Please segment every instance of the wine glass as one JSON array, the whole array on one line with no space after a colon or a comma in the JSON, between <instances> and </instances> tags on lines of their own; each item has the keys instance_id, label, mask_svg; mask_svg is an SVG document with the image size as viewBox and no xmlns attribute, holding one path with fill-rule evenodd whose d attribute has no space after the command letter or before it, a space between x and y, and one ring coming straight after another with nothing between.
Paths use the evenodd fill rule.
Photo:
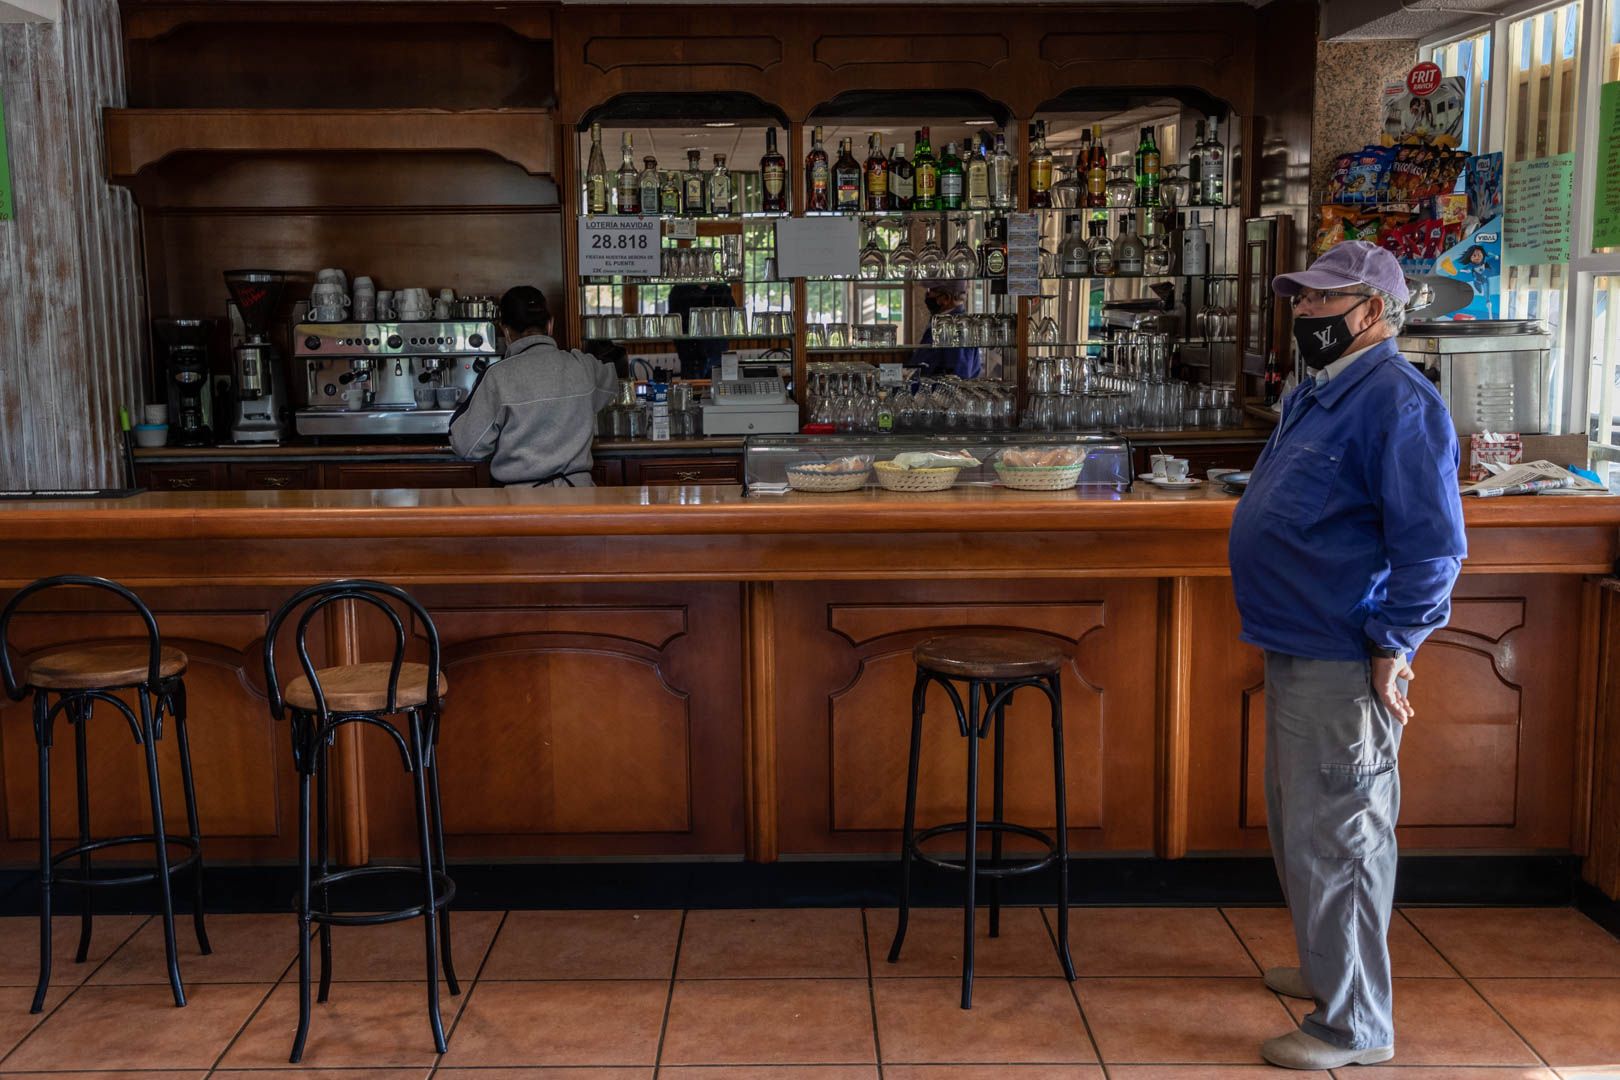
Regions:
<instances>
[{"instance_id":1,"label":"wine glass","mask_svg":"<svg viewBox=\"0 0 1620 1080\"><path fill-rule=\"evenodd\" d=\"M1032 343L1039 345L1056 345L1059 340L1059 330L1056 322L1047 311L1044 303L1054 297L1044 296L1031 297Z\"/></svg>"},{"instance_id":2,"label":"wine glass","mask_svg":"<svg viewBox=\"0 0 1620 1080\"><path fill-rule=\"evenodd\" d=\"M1116 208L1129 207L1134 205L1136 198L1136 185L1129 173L1128 167L1123 165L1114 165L1109 167L1109 178L1106 183L1105 189L1109 206Z\"/></svg>"},{"instance_id":3,"label":"wine glass","mask_svg":"<svg viewBox=\"0 0 1620 1080\"><path fill-rule=\"evenodd\" d=\"M1188 205L1190 191L1190 179L1182 174L1182 165L1170 164L1163 167L1160 183L1160 204L1167 212Z\"/></svg>"},{"instance_id":4,"label":"wine glass","mask_svg":"<svg viewBox=\"0 0 1620 1080\"><path fill-rule=\"evenodd\" d=\"M888 269L892 279L901 280L914 276L917 256L910 242L910 229L903 221L900 225L901 235L900 243L888 257Z\"/></svg>"},{"instance_id":5,"label":"wine glass","mask_svg":"<svg viewBox=\"0 0 1620 1080\"><path fill-rule=\"evenodd\" d=\"M952 278L965 279L974 277L977 272L977 259L967 245L968 221L966 217L959 217L955 219L956 231L956 240L946 258L946 274Z\"/></svg>"},{"instance_id":6,"label":"wine glass","mask_svg":"<svg viewBox=\"0 0 1620 1080\"><path fill-rule=\"evenodd\" d=\"M945 254L939 245L937 224L931 219L925 222L925 235L923 247L917 252L914 272L916 277L926 280L937 280L946 276L945 269Z\"/></svg>"},{"instance_id":7,"label":"wine glass","mask_svg":"<svg viewBox=\"0 0 1620 1080\"><path fill-rule=\"evenodd\" d=\"M886 267L885 255L879 242L876 224L868 225L866 243L859 255L859 276L865 280L879 280L883 278Z\"/></svg>"}]
</instances>

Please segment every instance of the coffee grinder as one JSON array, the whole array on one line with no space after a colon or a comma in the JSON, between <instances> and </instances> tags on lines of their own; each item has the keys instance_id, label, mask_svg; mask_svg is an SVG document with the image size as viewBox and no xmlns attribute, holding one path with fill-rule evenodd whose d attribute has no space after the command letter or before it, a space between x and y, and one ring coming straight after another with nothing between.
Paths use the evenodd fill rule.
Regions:
<instances>
[{"instance_id":1,"label":"coffee grinder","mask_svg":"<svg viewBox=\"0 0 1620 1080\"><path fill-rule=\"evenodd\" d=\"M279 352L266 336L267 325L280 305L286 275L278 270L227 270L223 276L242 323L242 340L234 347L235 413L230 433L232 442L279 442L283 433L281 413L285 398L285 377L279 366Z\"/></svg>"},{"instance_id":2,"label":"coffee grinder","mask_svg":"<svg viewBox=\"0 0 1620 1080\"><path fill-rule=\"evenodd\" d=\"M162 364L170 428L168 441L170 445L190 447L213 445L214 426L208 350L215 323L211 319L163 318L153 320L153 330L165 355Z\"/></svg>"}]
</instances>

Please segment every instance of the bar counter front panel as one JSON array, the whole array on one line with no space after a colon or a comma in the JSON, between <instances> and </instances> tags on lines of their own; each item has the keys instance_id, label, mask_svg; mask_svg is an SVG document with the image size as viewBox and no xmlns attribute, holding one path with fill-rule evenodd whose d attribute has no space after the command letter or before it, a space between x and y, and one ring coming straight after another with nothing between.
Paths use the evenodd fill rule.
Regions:
<instances>
[{"instance_id":1,"label":"bar counter front panel","mask_svg":"<svg viewBox=\"0 0 1620 1080\"><path fill-rule=\"evenodd\" d=\"M449 853L462 860L555 856L772 858L894 852L902 809L913 646L930 633L960 627L1020 628L1065 641L1072 657L1063 677L1071 842L1077 851L1168 856L1265 848L1264 699L1260 653L1241 643L1224 552L1233 499L1214 493L1137 492L1120 496L968 491L911 497L874 493L746 499L735 486L661 489L233 492L145 495L121 501L10 504L0 509L0 591L64 571L106 575L134 587L157 613L166 640L188 652L193 754L209 859L281 862L294 857L295 800L288 731L271 722L264 699L261 640L270 615L297 587L333 576L365 576L409 586L435 615L449 688L441 748ZM1402 759L1404 851L1586 852L1604 631L1601 576L1615 565L1620 500L1520 499L1468 504L1471 556L1457 590L1452 622L1422 650ZM415 821L396 751L381 733L348 728L339 735L335 791L340 857L352 862L409 855ZM0 861L22 867L37 859L35 752L27 705L0 707ZM1007 815L1039 826L1051 818L1049 738L1039 701L1016 700L1009 713ZM146 828L141 782L126 734L109 716L91 729L94 824L98 833ZM53 646L132 635L134 623L92 597L67 594L13 624L22 661ZM924 745L919 821L959 816L965 762L955 725L935 697ZM311 650L319 666L385 656L392 636L380 619L335 607L312 629ZM52 790L59 836L75 833L72 766L58 759ZM177 774L165 790L173 814L181 813ZM297 665L290 637L277 646L282 665Z\"/></svg>"}]
</instances>

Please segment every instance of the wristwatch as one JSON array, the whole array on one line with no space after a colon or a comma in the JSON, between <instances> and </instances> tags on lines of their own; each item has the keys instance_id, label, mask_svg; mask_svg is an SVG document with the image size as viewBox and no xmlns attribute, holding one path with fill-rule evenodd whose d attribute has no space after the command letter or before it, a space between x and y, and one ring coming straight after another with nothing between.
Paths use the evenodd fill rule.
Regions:
<instances>
[{"instance_id":1,"label":"wristwatch","mask_svg":"<svg viewBox=\"0 0 1620 1080\"><path fill-rule=\"evenodd\" d=\"M1369 639L1365 639L1364 644L1366 654L1373 658L1396 659L1405 659L1405 650L1398 648L1388 648L1377 645Z\"/></svg>"}]
</instances>

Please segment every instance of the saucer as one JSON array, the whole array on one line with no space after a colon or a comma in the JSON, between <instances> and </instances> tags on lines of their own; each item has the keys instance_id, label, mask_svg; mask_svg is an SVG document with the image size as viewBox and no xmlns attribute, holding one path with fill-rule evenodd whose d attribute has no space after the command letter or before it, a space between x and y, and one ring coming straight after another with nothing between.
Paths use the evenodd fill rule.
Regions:
<instances>
[{"instance_id":1,"label":"saucer","mask_svg":"<svg viewBox=\"0 0 1620 1080\"><path fill-rule=\"evenodd\" d=\"M1202 485L1205 481L1195 478L1190 478L1180 481L1173 481L1166 478L1154 478L1150 476L1149 481L1157 486L1170 490L1188 490Z\"/></svg>"}]
</instances>

